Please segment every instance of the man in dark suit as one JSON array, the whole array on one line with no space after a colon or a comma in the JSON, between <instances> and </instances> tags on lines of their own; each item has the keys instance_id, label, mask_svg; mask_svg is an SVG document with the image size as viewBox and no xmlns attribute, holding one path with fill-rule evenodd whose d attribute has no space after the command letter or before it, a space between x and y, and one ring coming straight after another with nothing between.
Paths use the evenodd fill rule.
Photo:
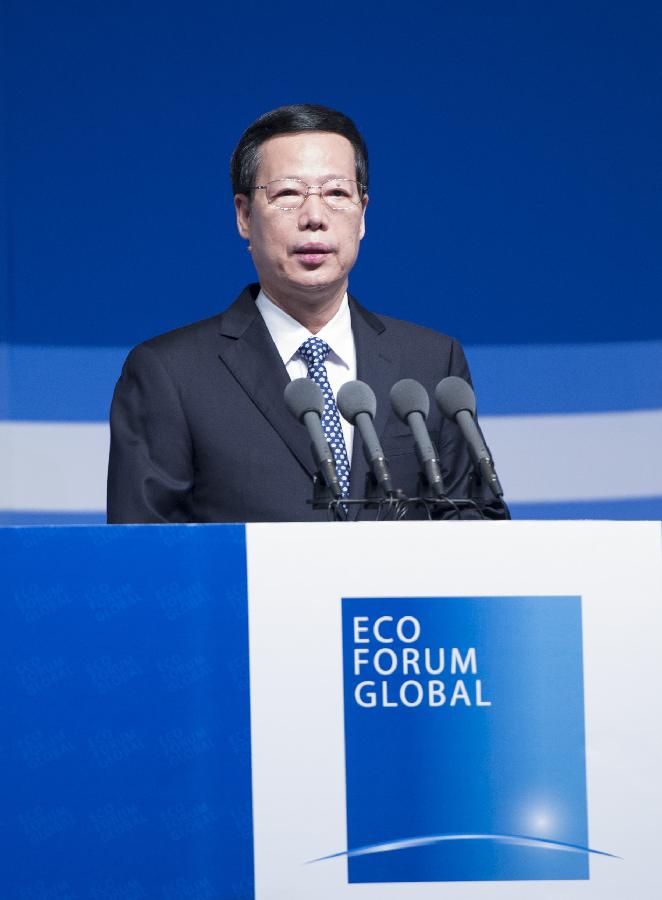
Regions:
<instances>
[{"instance_id":1,"label":"man in dark suit","mask_svg":"<svg viewBox=\"0 0 662 900\"><path fill-rule=\"evenodd\" d=\"M301 105L277 109L261 117L246 131L234 152L231 169L238 229L248 243L261 284L248 287L224 313L145 342L130 353L116 388L111 414L111 445L108 484L108 521L112 523L155 522L292 521L327 519L326 511L312 509L314 464L306 432L285 407L282 393L291 378L310 375L333 397L343 383L359 378L374 388L378 402L375 426L391 466L395 485L411 496L417 493L418 466L409 430L390 412L389 391L395 382L404 377L417 379L430 392L448 374L470 377L460 344L446 336L408 323L372 314L347 294L348 278L365 230L368 173L366 145L353 123L345 115L319 106ZM457 427L433 410L429 422L432 438L438 448L448 495L459 499L470 496L471 464ZM334 454L340 469L351 459L350 497L364 496L367 468L360 444L350 425L335 418ZM306 347L324 352L312 362ZM359 509L350 506L349 518L357 517ZM362 510L362 519L375 514Z\"/></svg>"}]
</instances>

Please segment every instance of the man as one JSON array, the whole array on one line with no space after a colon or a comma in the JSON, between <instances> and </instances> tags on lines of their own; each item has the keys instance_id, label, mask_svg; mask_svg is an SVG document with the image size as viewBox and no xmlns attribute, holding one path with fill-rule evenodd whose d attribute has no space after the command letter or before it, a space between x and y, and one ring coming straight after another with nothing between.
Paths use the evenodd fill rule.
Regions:
<instances>
[{"instance_id":1,"label":"man","mask_svg":"<svg viewBox=\"0 0 662 900\"><path fill-rule=\"evenodd\" d=\"M470 377L461 347L449 337L412 324L372 314L347 295L348 279L364 235L368 179L367 153L364 141L350 118L324 107L306 104L279 108L260 117L243 135L232 157L231 172L238 231L247 241L261 283L247 287L224 313L148 341L131 351L113 397L108 492L109 523L326 520L327 512L312 508L314 465L306 431L286 409L282 392L291 379L309 376L319 383L327 399L323 424L331 435L341 483L348 497L364 497L367 471L360 440L346 422L339 420L333 399L342 384L358 378L373 387L378 403L375 425L390 463L395 485L411 496L416 494L418 467L409 430L390 411L389 390L399 378L415 378L431 393L440 379L451 374ZM471 467L466 450L454 423L442 420L435 408L428 419L432 437L439 450L446 487L450 497L468 497ZM369 518L376 513L349 506L349 518Z\"/></svg>"}]
</instances>

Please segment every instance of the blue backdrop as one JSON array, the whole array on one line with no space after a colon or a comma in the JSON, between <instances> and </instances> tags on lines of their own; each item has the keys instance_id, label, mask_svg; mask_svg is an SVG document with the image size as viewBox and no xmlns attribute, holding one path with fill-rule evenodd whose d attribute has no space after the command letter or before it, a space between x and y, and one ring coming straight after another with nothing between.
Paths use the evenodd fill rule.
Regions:
<instances>
[{"instance_id":1,"label":"blue backdrop","mask_svg":"<svg viewBox=\"0 0 662 900\"><path fill-rule=\"evenodd\" d=\"M94 521L102 519L104 429L112 388L127 348L153 334L219 311L255 276L236 231L227 170L231 151L242 130L262 111L287 102L321 102L344 110L360 124L372 154L367 234L350 288L368 307L450 332L466 344L488 433L516 512L522 515L662 516L662 480L643 450L662 430L661 186L660 181L662 8L656 2L504 3L335 4L331 12L246 0L236 12L215 0L129 2L4 0L1 129L0 417L0 521ZM548 430L557 444L546 450L559 469L558 485L524 471L527 442ZM592 446L605 474L591 467ZM409 188L393 192L395 179Z\"/></svg>"}]
</instances>

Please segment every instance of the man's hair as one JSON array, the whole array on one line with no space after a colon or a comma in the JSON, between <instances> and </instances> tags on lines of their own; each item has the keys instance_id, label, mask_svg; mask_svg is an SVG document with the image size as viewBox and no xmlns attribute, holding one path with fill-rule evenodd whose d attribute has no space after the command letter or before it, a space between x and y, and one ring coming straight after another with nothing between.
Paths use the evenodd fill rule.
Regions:
<instances>
[{"instance_id":1,"label":"man's hair","mask_svg":"<svg viewBox=\"0 0 662 900\"><path fill-rule=\"evenodd\" d=\"M260 116L243 134L231 158L230 171L233 193L251 196L260 163L260 146L274 136L311 131L336 133L344 137L354 146L356 179L367 191L368 181L368 156L365 141L352 120L342 113L324 106L312 104L296 104L277 108Z\"/></svg>"}]
</instances>

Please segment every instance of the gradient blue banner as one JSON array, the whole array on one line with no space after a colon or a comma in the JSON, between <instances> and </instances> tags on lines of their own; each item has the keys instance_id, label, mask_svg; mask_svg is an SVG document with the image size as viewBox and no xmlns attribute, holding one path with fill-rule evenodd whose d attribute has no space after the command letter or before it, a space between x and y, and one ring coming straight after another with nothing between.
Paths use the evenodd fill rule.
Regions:
<instances>
[{"instance_id":1,"label":"gradient blue banner","mask_svg":"<svg viewBox=\"0 0 662 900\"><path fill-rule=\"evenodd\" d=\"M372 598L343 600L344 705L347 779L348 867L350 883L452 881L576 880L589 878L583 684L581 605L580 597L506 597Z\"/></svg>"}]
</instances>

